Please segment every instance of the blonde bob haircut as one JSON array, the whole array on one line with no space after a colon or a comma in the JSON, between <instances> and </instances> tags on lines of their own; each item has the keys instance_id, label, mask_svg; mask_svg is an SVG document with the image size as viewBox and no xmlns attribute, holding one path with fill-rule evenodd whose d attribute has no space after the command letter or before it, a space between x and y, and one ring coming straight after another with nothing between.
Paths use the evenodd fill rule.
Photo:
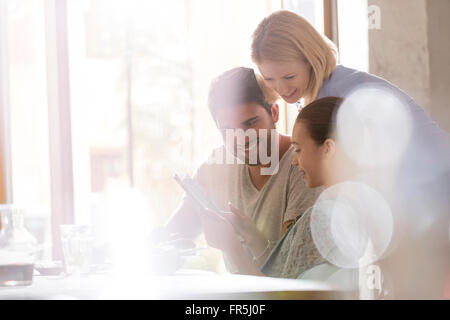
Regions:
<instances>
[{"instance_id":1,"label":"blonde bob haircut","mask_svg":"<svg viewBox=\"0 0 450 320\"><path fill-rule=\"evenodd\" d=\"M306 105L315 100L322 86L323 81L327 79L336 67L337 55L337 50L335 45L327 38L319 33L310 23L307 19L293 12L285 10L279 10L269 15L260 22L253 34L253 39L251 47L251 56L254 63L258 64L265 61L282 62L290 62L294 60L302 59L311 65L309 82L304 97Z\"/></svg>"}]
</instances>

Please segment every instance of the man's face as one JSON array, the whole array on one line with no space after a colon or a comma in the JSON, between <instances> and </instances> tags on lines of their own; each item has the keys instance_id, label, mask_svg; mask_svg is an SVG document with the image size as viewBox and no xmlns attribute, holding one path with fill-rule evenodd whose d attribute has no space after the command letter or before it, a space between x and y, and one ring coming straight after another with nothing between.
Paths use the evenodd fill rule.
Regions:
<instances>
[{"instance_id":1,"label":"man's face","mask_svg":"<svg viewBox=\"0 0 450 320\"><path fill-rule=\"evenodd\" d=\"M233 107L219 108L216 113L216 122L222 136L224 143L228 150L232 152L234 156L239 158L248 165L260 165L259 150L264 149L262 152L266 152L267 156L270 156L271 144L271 130L275 128L275 123L278 119L278 107L275 105L272 106L272 116L260 105L256 103L250 103L248 104L243 104ZM232 136L233 141L227 141L227 129L230 129L237 133ZM257 156L256 164L249 155L256 152ZM239 129L243 130L245 134L238 138ZM266 134L260 129L266 129ZM244 157L239 157L240 153Z\"/></svg>"}]
</instances>

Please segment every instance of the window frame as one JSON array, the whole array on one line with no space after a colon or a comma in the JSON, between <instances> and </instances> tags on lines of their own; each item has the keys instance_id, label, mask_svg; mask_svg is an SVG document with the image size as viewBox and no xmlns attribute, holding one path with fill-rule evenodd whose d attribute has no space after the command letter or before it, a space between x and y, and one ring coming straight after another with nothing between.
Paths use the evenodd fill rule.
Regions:
<instances>
[{"instance_id":1,"label":"window frame","mask_svg":"<svg viewBox=\"0 0 450 320\"><path fill-rule=\"evenodd\" d=\"M10 112L9 85L9 77L8 40L8 31L7 2L3 0L0 0L0 70L2 70L0 73L0 126L0 203L12 203L12 176L11 145Z\"/></svg>"},{"instance_id":2,"label":"window frame","mask_svg":"<svg viewBox=\"0 0 450 320\"><path fill-rule=\"evenodd\" d=\"M73 181L71 135L69 70L68 61L66 0L43 0L45 16L45 35L47 78L47 94L48 102L50 165L51 201L51 211L52 255L53 259L62 259L62 253L59 229L59 224L69 224L74 222ZM0 0L0 70L0 118L0 203L14 203L13 190L11 148L11 130L9 73L8 44L8 0Z\"/></svg>"},{"instance_id":3,"label":"window frame","mask_svg":"<svg viewBox=\"0 0 450 320\"><path fill-rule=\"evenodd\" d=\"M51 214L53 259L62 259L62 251L59 226L63 224L74 224L74 190L73 181L71 115L68 48L67 11L67 0L45 0L45 25L47 60L47 85L49 129L50 175L51 207Z\"/></svg>"}]
</instances>

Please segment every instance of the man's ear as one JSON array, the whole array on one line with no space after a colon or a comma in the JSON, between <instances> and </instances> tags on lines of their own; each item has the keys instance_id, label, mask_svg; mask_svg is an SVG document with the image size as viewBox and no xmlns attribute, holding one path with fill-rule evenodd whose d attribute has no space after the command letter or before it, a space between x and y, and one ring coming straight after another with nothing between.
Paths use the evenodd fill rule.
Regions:
<instances>
[{"instance_id":1,"label":"man's ear","mask_svg":"<svg viewBox=\"0 0 450 320\"><path fill-rule=\"evenodd\" d=\"M336 145L334 140L332 139L326 139L324 143L323 142L324 152L327 156L331 156L335 154L336 150Z\"/></svg>"},{"instance_id":2,"label":"man's ear","mask_svg":"<svg viewBox=\"0 0 450 320\"><path fill-rule=\"evenodd\" d=\"M279 119L279 108L278 104L274 103L273 105L272 103L271 110L272 116L274 123L277 123Z\"/></svg>"}]
</instances>

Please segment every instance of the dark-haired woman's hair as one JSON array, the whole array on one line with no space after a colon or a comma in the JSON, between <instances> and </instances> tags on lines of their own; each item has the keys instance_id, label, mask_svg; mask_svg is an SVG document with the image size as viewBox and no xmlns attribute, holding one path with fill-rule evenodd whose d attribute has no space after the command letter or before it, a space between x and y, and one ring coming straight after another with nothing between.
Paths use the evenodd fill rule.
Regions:
<instances>
[{"instance_id":1,"label":"dark-haired woman's hair","mask_svg":"<svg viewBox=\"0 0 450 320\"><path fill-rule=\"evenodd\" d=\"M330 96L316 100L301 109L297 117L296 122L297 123L301 122L305 124L308 132L311 137L318 145L322 145L326 139L331 138L335 129L336 115L337 111L343 100L343 98Z\"/></svg>"},{"instance_id":2,"label":"dark-haired woman's hair","mask_svg":"<svg viewBox=\"0 0 450 320\"><path fill-rule=\"evenodd\" d=\"M263 82L258 80L253 69L243 67L239 67L227 71L215 79L213 81L210 86L208 101L208 106L214 120L217 108L234 107L243 104L256 103L261 106L271 115L271 108L277 97L266 87L260 88L264 86Z\"/></svg>"}]
</instances>

